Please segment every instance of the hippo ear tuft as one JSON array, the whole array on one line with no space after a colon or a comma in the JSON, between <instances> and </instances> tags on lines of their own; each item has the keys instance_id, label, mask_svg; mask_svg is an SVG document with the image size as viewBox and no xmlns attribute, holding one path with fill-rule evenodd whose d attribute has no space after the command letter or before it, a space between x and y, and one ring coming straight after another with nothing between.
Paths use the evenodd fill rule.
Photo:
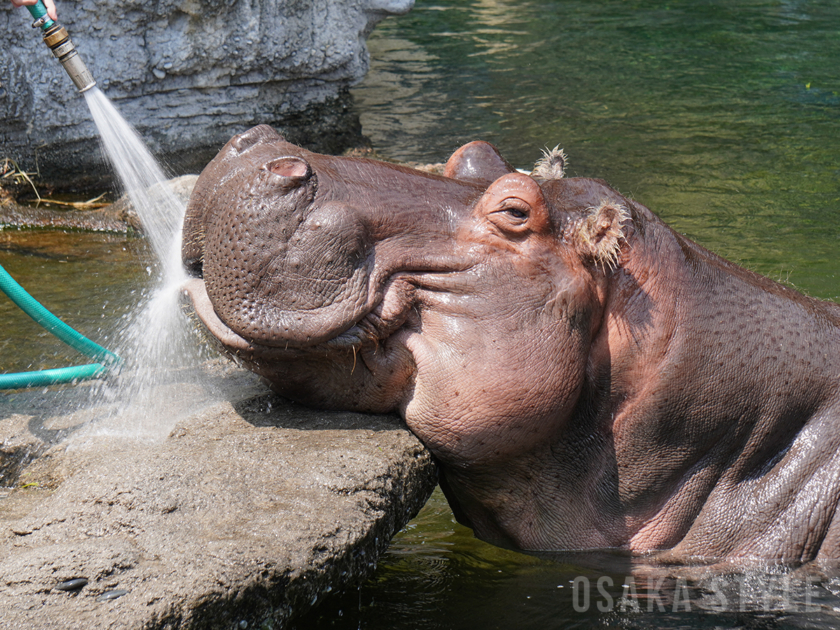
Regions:
<instances>
[{"instance_id":1,"label":"hippo ear tuft","mask_svg":"<svg viewBox=\"0 0 840 630\"><path fill-rule=\"evenodd\" d=\"M564 152L558 145L553 149L543 151L543 157L537 161L531 174L532 177L545 180L560 179L564 177L568 159Z\"/></svg>"},{"instance_id":2,"label":"hippo ear tuft","mask_svg":"<svg viewBox=\"0 0 840 630\"><path fill-rule=\"evenodd\" d=\"M622 204L610 201L602 201L598 207L591 207L587 209L587 214L580 222L577 236L578 244L584 256L590 258L604 269L615 267L618 263L621 245L621 241L625 239L623 224L630 218L629 212Z\"/></svg>"}]
</instances>

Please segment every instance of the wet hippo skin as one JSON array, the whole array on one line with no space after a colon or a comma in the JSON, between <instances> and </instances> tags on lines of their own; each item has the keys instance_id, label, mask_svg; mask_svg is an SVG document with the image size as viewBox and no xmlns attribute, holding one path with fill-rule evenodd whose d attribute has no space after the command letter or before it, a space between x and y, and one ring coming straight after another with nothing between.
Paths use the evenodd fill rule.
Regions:
<instances>
[{"instance_id":1,"label":"wet hippo skin","mask_svg":"<svg viewBox=\"0 0 840 630\"><path fill-rule=\"evenodd\" d=\"M193 277L185 287L197 314L224 351L267 379L280 395L322 408L398 413L441 463L441 485L457 517L483 540L527 550L622 548L640 552L663 550L670 557L754 557L794 562L840 557L840 525L835 518L840 488L840 305L815 300L728 262L671 230L648 209L622 196L600 180L563 177L563 152L550 151L530 176L515 171L490 144L476 142L457 150L441 177L371 160L317 155L288 143L263 125L233 138L203 172L193 192L184 226L183 259Z\"/></svg>"}]
</instances>

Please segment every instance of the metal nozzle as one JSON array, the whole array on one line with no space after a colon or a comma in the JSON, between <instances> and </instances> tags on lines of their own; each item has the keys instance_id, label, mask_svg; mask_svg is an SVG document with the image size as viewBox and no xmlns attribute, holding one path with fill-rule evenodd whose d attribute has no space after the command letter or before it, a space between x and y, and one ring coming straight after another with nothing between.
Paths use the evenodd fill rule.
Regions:
<instances>
[{"instance_id":1,"label":"metal nozzle","mask_svg":"<svg viewBox=\"0 0 840 630\"><path fill-rule=\"evenodd\" d=\"M79 91L84 92L95 86L95 82L91 74L79 56L65 28L53 22L51 26L44 31L44 41L64 68Z\"/></svg>"}]
</instances>

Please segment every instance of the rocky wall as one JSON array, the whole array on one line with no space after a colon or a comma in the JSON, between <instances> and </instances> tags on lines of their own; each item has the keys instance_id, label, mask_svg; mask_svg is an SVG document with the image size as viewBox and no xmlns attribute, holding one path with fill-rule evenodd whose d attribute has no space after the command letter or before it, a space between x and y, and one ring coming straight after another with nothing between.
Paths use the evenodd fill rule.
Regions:
<instances>
[{"instance_id":1,"label":"rocky wall","mask_svg":"<svg viewBox=\"0 0 840 630\"><path fill-rule=\"evenodd\" d=\"M231 136L261 122L271 124L286 132L292 141L304 140L314 150L337 152L362 136L358 119L348 111L346 88L362 79L370 64L365 40L377 23L386 16L405 13L413 6L413 0L164 0L152 3L136 0L58 1L58 21L66 28L99 87L143 136L155 155L162 157L176 173L197 172ZM84 101L34 29L28 11L3 1L0 5L0 37L4 43L4 62L0 68L0 158L13 158L24 171L38 172L43 183L81 186L101 180L103 171L97 133Z\"/></svg>"}]
</instances>

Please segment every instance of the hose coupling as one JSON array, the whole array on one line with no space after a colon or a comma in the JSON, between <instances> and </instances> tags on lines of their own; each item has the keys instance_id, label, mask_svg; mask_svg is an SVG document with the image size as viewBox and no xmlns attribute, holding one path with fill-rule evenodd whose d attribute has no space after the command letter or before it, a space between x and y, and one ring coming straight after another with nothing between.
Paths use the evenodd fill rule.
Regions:
<instances>
[{"instance_id":1,"label":"hose coupling","mask_svg":"<svg viewBox=\"0 0 840 630\"><path fill-rule=\"evenodd\" d=\"M64 68L81 94L96 85L91 73L81 59L65 28L54 22L44 31L43 36L44 41Z\"/></svg>"}]
</instances>

